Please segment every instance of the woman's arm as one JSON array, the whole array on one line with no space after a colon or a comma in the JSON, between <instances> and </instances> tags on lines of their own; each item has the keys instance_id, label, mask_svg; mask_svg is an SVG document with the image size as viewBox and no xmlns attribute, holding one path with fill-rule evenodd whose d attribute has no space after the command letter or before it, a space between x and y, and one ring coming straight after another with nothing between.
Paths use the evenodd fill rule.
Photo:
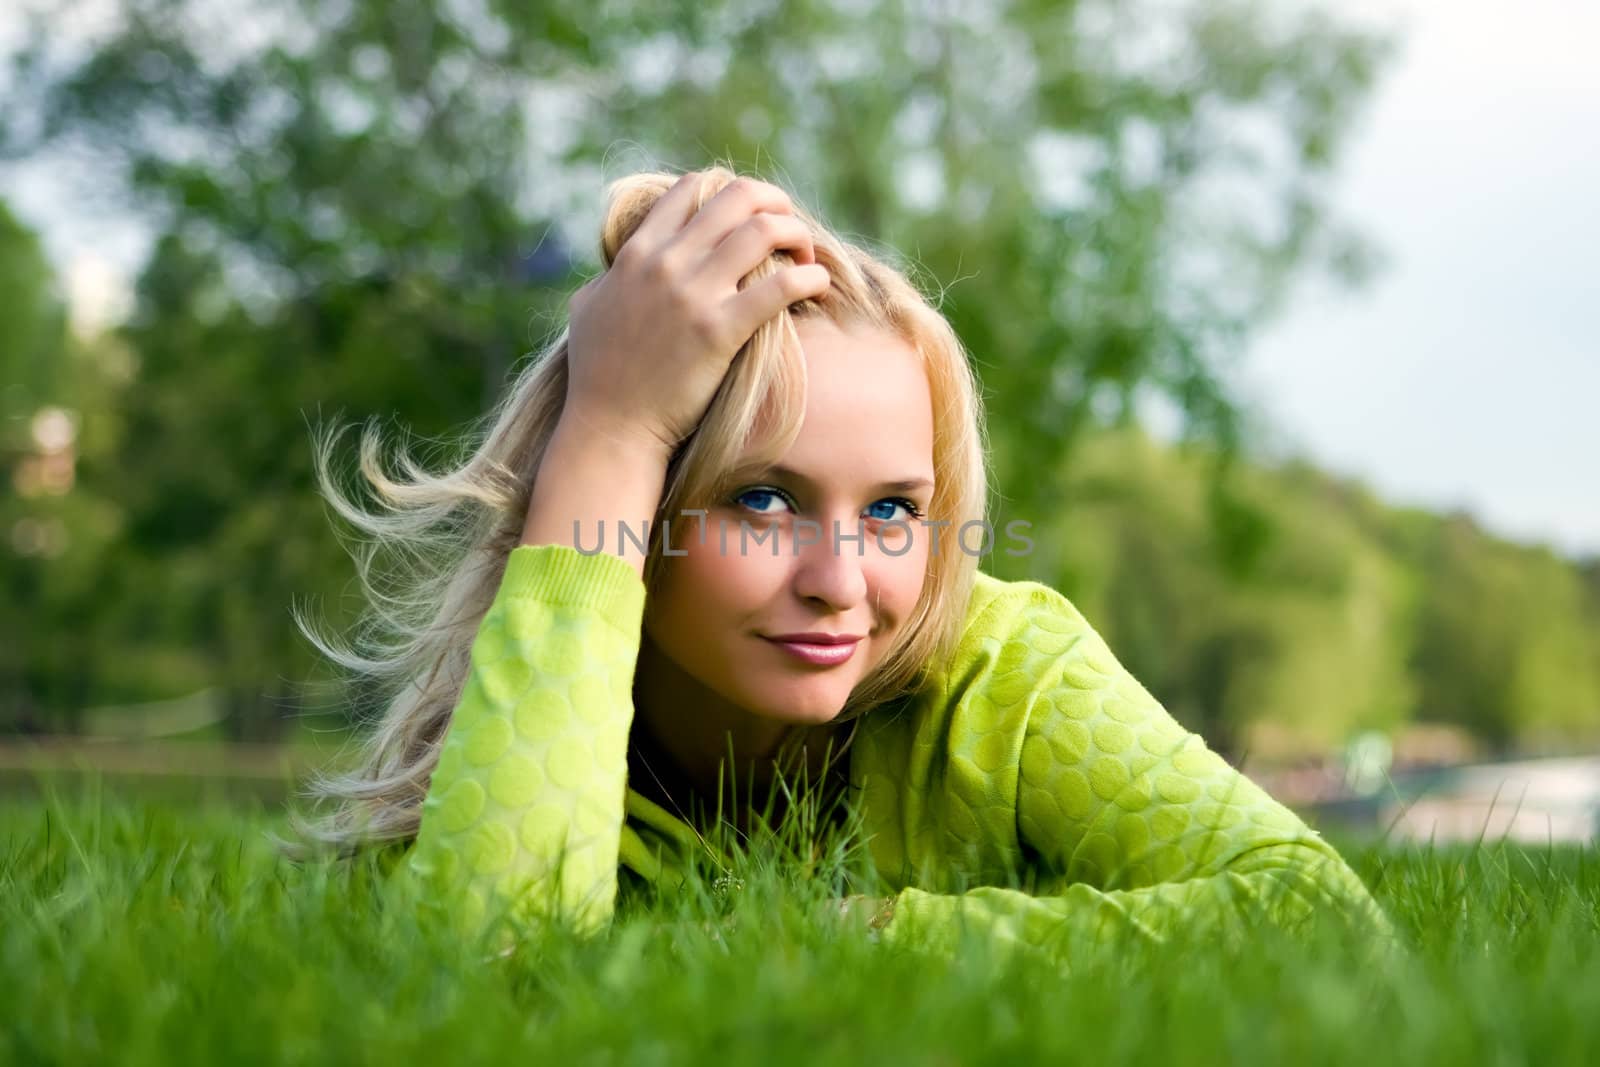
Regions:
<instances>
[{"instance_id":1,"label":"woman's arm","mask_svg":"<svg viewBox=\"0 0 1600 1067\"><path fill-rule=\"evenodd\" d=\"M491 914L511 909L521 917L556 917L588 932L608 922L614 905L626 778L626 744L632 717L631 689L645 595L640 578L614 554L586 556L567 545L520 546L510 554L500 589L475 638L468 677L424 799L418 837L396 876L423 889L423 905L475 933Z\"/></svg>"},{"instance_id":2,"label":"woman's arm","mask_svg":"<svg viewBox=\"0 0 1600 1067\"><path fill-rule=\"evenodd\" d=\"M984 746L1006 737L1012 756L991 783L1014 782L1016 840L1038 879L1033 893L988 885L956 896L907 887L895 897L883 940L948 951L955 948L962 924L1067 964L1074 950L1124 937L1159 943L1180 932L1239 942L1261 921L1285 929L1317 916L1343 919L1354 936L1390 948L1393 928L1362 882L1333 848L1298 818L1176 722L1112 655L1108 647L1064 597L1045 586L1029 582L1029 595L1010 595L985 619L984 633L1004 635L987 668L964 672L972 681L967 699L984 703L981 714L957 719L967 731L988 723Z\"/></svg>"},{"instance_id":3,"label":"woman's arm","mask_svg":"<svg viewBox=\"0 0 1600 1067\"><path fill-rule=\"evenodd\" d=\"M542 461L532 490L521 540L522 545L562 545L591 551L598 542L601 552L617 555L642 578L646 555L638 543L648 544L648 526L660 503L670 456L658 447L620 440L587 423L580 411L563 414ZM619 537L621 524L626 523L635 538Z\"/></svg>"},{"instance_id":4,"label":"woman's arm","mask_svg":"<svg viewBox=\"0 0 1600 1067\"><path fill-rule=\"evenodd\" d=\"M628 543L629 559L617 555L616 522L625 518L641 536L660 499L666 464L657 454L624 449L562 423L546 453L532 496L522 544L511 553L496 596L475 637L468 676L426 796L418 838L403 870L405 878L442 878L424 899L472 931L495 911L560 918L587 932L608 922L614 905L626 778L626 747L633 709L631 694L644 600L641 551ZM585 555L573 543L574 521L591 547L603 529L606 541L599 554Z\"/></svg>"}]
</instances>

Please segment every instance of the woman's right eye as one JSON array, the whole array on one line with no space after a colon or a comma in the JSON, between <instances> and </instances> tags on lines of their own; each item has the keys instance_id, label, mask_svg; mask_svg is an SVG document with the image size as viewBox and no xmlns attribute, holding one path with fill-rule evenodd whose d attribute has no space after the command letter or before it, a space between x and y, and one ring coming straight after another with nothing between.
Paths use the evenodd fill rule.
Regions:
<instances>
[{"instance_id":1,"label":"woman's right eye","mask_svg":"<svg viewBox=\"0 0 1600 1067\"><path fill-rule=\"evenodd\" d=\"M776 490L764 488L754 488L743 491L733 498L735 502L746 508L759 514L776 514L760 504L763 501L776 500L787 504L786 498ZM749 503L753 498L757 504Z\"/></svg>"}]
</instances>

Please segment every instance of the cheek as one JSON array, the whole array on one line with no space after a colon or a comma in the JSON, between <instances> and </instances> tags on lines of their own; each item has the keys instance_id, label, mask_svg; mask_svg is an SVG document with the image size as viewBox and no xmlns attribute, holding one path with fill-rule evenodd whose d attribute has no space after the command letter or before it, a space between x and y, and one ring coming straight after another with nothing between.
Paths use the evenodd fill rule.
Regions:
<instances>
[{"instance_id":1,"label":"cheek","mask_svg":"<svg viewBox=\"0 0 1600 1067\"><path fill-rule=\"evenodd\" d=\"M926 549L915 548L902 556L883 559L876 575L876 587L878 595L878 606L885 621L891 623L897 631L903 626L917 605L926 581L929 555Z\"/></svg>"},{"instance_id":2,"label":"cheek","mask_svg":"<svg viewBox=\"0 0 1600 1067\"><path fill-rule=\"evenodd\" d=\"M710 627L741 626L751 621L770 600L774 589L781 583L782 560L764 559L759 555L739 556L735 541L726 556L720 552L714 525L708 532L704 546L689 537L675 547L686 555L669 557L664 566L659 598L661 619L702 632Z\"/></svg>"}]
</instances>

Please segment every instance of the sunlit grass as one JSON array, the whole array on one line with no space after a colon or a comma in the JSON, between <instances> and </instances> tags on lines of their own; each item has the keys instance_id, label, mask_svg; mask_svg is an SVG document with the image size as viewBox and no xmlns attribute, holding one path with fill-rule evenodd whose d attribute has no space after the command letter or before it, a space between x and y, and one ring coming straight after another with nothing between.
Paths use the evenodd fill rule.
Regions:
<instances>
[{"instance_id":1,"label":"sunlit grass","mask_svg":"<svg viewBox=\"0 0 1600 1067\"><path fill-rule=\"evenodd\" d=\"M533 931L508 955L461 943L383 903L379 858L294 864L278 856L265 831L285 829L276 806L243 799L224 805L135 796L91 780L42 798L11 798L0 807L0 991L5 1007L3 1062L396 1062L396 1056L446 1063L509 1059L537 1063L954 1063L1157 1060L1167 1063L1591 1062L1600 1039L1600 868L1592 851L1491 845L1401 851L1335 840L1396 922L1410 953L1380 967L1330 933L1268 936L1238 952L1201 944L1132 945L1058 966L1025 956L992 958L975 942L955 965L893 950L828 914L832 898L871 889L861 850L840 836L797 858L775 837L738 852L730 890L699 877L671 900L625 895L614 924L592 941Z\"/></svg>"}]
</instances>

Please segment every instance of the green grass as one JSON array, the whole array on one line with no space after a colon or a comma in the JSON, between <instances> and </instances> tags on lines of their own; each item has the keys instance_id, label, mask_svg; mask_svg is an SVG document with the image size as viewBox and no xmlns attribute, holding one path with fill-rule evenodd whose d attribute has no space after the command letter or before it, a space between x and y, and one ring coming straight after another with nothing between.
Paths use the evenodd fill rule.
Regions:
<instances>
[{"instance_id":1,"label":"green grass","mask_svg":"<svg viewBox=\"0 0 1600 1067\"><path fill-rule=\"evenodd\" d=\"M561 1064L1118 1062L1131 1059L1179 1063L1594 1063L1600 1043L1600 866L1592 850L1487 846L1398 851L1334 839L1392 916L1411 949L1407 958L1376 968L1330 934L1269 935L1237 952L1203 944L1131 946L1051 967L1026 957L989 959L979 944L953 965L890 950L820 912L827 899L860 886L860 853L835 840L809 876L765 844L740 857L742 888L721 897L702 888L669 903L629 895L608 931L588 942L552 932L499 957L381 906L375 859L297 864L279 858L263 831L284 828L280 805L244 797L222 803L136 795L91 779L59 794L0 801L0 1002L6 1006L0 1063L467 1062Z\"/></svg>"}]
</instances>

